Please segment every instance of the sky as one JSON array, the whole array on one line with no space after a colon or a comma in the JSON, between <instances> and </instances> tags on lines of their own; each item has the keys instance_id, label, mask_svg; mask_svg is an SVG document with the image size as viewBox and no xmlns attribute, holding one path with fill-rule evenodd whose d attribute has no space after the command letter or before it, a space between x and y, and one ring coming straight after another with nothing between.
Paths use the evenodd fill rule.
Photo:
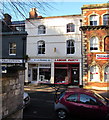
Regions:
<instances>
[{"instance_id":1,"label":"sky","mask_svg":"<svg viewBox=\"0 0 109 120\"><path fill-rule=\"evenodd\" d=\"M46 5L42 3L44 2L41 2L44 7L45 8L43 8L39 6L35 6L27 7L27 9L25 11L25 17L23 17L17 13L17 15L15 11L14 13L15 10L11 9L9 11L9 9L7 10L4 6L3 11L5 13L7 13L11 15L12 17L12 21L24 20L29 17L29 12L32 7L36 7L38 11L38 15L41 16L46 17L53 16L57 16L70 15L81 14L81 7L84 5L89 4L93 4L106 3L109 1L107 0L84 0L86 1L82 0L58 0L59 1L54 0L54 1L55 2L50 2L53 1L53 0L49 0L49 2L45 2L48 4ZM8 2L4 3L8 6ZM21 12L23 12L22 9Z\"/></svg>"}]
</instances>

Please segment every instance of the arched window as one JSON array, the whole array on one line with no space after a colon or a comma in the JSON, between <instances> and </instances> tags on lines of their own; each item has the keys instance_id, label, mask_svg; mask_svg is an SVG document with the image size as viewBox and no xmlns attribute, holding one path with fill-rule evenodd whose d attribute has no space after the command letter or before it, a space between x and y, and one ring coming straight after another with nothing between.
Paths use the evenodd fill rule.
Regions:
<instances>
[{"instance_id":1,"label":"arched window","mask_svg":"<svg viewBox=\"0 0 109 120\"><path fill-rule=\"evenodd\" d=\"M103 17L103 25L109 25L109 14L105 14Z\"/></svg>"},{"instance_id":2,"label":"arched window","mask_svg":"<svg viewBox=\"0 0 109 120\"><path fill-rule=\"evenodd\" d=\"M67 43L67 54L74 54L75 50L74 41L72 40L68 40Z\"/></svg>"},{"instance_id":3,"label":"arched window","mask_svg":"<svg viewBox=\"0 0 109 120\"><path fill-rule=\"evenodd\" d=\"M109 52L109 36L107 36L106 38L105 36L104 43L104 50L105 52Z\"/></svg>"},{"instance_id":4,"label":"arched window","mask_svg":"<svg viewBox=\"0 0 109 120\"><path fill-rule=\"evenodd\" d=\"M38 54L45 54L45 42L43 41L38 41Z\"/></svg>"},{"instance_id":5,"label":"arched window","mask_svg":"<svg viewBox=\"0 0 109 120\"><path fill-rule=\"evenodd\" d=\"M75 32L75 25L73 23L69 23L68 25L67 23L67 32Z\"/></svg>"},{"instance_id":6,"label":"arched window","mask_svg":"<svg viewBox=\"0 0 109 120\"><path fill-rule=\"evenodd\" d=\"M106 66L104 70L104 80L105 82L109 81L109 66Z\"/></svg>"},{"instance_id":7,"label":"arched window","mask_svg":"<svg viewBox=\"0 0 109 120\"><path fill-rule=\"evenodd\" d=\"M98 51L99 49L99 41L97 37L92 37L90 40L90 51L95 52L93 51Z\"/></svg>"},{"instance_id":8,"label":"arched window","mask_svg":"<svg viewBox=\"0 0 109 120\"><path fill-rule=\"evenodd\" d=\"M90 25L93 26L97 26L98 25L97 20L98 20L98 16L96 15L91 15L90 18Z\"/></svg>"},{"instance_id":9,"label":"arched window","mask_svg":"<svg viewBox=\"0 0 109 120\"><path fill-rule=\"evenodd\" d=\"M46 32L46 27L43 25L39 25L38 28L38 34L45 34Z\"/></svg>"},{"instance_id":10,"label":"arched window","mask_svg":"<svg viewBox=\"0 0 109 120\"><path fill-rule=\"evenodd\" d=\"M98 67L94 65L95 66L91 66L90 69L90 80L93 81L99 81L100 80L99 77L99 68Z\"/></svg>"}]
</instances>

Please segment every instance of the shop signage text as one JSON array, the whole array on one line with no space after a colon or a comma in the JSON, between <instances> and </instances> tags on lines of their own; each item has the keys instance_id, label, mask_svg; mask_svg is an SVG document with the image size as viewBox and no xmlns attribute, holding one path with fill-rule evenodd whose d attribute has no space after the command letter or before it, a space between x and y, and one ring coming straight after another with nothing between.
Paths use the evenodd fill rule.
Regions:
<instances>
[{"instance_id":1,"label":"shop signage text","mask_svg":"<svg viewBox=\"0 0 109 120\"><path fill-rule=\"evenodd\" d=\"M96 59L97 59L100 60L98 59L103 60L109 60L109 54L96 54Z\"/></svg>"},{"instance_id":2,"label":"shop signage text","mask_svg":"<svg viewBox=\"0 0 109 120\"><path fill-rule=\"evenodd\" d=\"M21 59L0 59L0 63L23 63Z\"/></svg>"},{"instance_id":3,"label":"shop signage text","mask_svg":"<svg viewBox=\"0 0 109 120\"><path fill-rule=\"evenodd\" d=\"M27 62L51 62L51 59L31 59Z\"/></svg>"},{"instance_id":4,"label":"shop signage text","mask_svg":"<svg viewBox=\"0 0 109 120\"><path fill-rule=\"evenodd\" d=\"M71 61L75 61L73 62L77 61L76 62L80 60L77 59L55 59L55 61L68 61L66 62Z\"/></svg>"}]
</instances>

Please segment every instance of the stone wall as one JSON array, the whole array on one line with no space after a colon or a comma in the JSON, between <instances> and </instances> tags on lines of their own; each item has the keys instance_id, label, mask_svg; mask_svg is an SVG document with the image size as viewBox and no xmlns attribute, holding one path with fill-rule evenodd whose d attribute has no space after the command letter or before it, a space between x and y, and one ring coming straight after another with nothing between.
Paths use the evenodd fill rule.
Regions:
<instances>
[{"instance_id":1,"label":"stone wall","mask_svg":"<svg viewBox=\"0 0 109 120\"><path fill-rule=\"evenodd\" d=\"M23 96L24 88L23 90L24 82L24 70L17 70L13 69L11 70L12 69L8 70L8 73L2 75L1 84L2 82L2 119L5 120L13 120L11 119L15 120L22 119L23 115Z\"/></svg>"}]
</instances>

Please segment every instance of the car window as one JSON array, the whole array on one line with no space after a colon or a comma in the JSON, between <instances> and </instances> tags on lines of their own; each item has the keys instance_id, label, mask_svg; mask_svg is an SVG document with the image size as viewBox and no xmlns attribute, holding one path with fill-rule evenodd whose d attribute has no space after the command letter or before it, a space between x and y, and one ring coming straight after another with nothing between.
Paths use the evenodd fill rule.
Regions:
<instances>
[{"instance_id":1,"label":"car window","mask_svg":"<svg viewBox=\"0 0 109 120\"><path fill-rule=\"evenodd\" d=\"M77 102L78 100L78 94L72 94L65 99L68 101L73 102Z\"/></svg>"},{"instance_id":2,"label":"car window","mask_svg":"<svg viewBox=\"0 0 109 120\"><path fill-rule=\"evenodd\" d=\"M97 100L94 98L88 95L84 94L80 94L80 103L92 105L98 105Z\"/></svg>"}]
</instances>

